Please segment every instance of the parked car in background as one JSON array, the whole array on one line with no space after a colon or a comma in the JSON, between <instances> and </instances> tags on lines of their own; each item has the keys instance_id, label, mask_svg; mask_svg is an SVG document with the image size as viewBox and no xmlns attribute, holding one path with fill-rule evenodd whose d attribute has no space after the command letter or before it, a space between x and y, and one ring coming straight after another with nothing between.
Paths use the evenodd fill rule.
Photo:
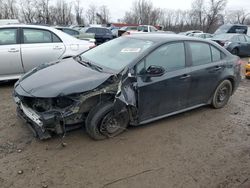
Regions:
<instances>
[{"instance_id":1,"label":"parked car in background","mask_svg":"<svg viewBox=\"0 0 250 188\"><path fill-rule=\"evenodd\" d=\"M93 33L84 33L77 30L66 27L62 27L56 26L55 28L64 32L65 33L66 33L72 36L81 40L87 40L93 42L95 42L95 34Z\"/></svg>"},{"instance_id":2,"label":"parked car in background","mask_svg":"<svg viewBox=\"0 0 250 188\"><path fill-rule=\"evenodd\" d=\"M207 39L211 39L213 36L213 34L207 33L193 33L191 34L190 34L187 36L200 38Z\"/></svg>"},{"instance_id":3,"label":"parked car in background","mask_svg":"<svg viewBox=\"0 0 250 188\"><path fill-rule=\"evenodd\" d=\"M230 52L235 55L242 56L250 56L250 37L244 34L218 34L213 37L212 40L216 42L225 48Z\"/></svg>"},{"instance_id":4,"label":"parked car in background","mask_svg":"<svg viewBox=\"0 0 250 188\"><path fill-rule=\"evenodd\" d=\"M140 25L139 27L138 25L137 31L139 32L143 32L150 33L148 32L152 33L150 32L156 32L159 30L157 29L153 26L149 25Z\"/></svg>"},{"instance_id":5,"label":"parked car in background","mask_svg":"<svg viewBox=\"0 0 250 188\"><path fill-rule=\"evenodd\" d=\"M70 28L74 29L79 31L85 27L84 25L73 25L75 26L71 26Z\"/></svg>"},{"instance_id":6,"label":"parked car in background","mask_svg":"<svg viewBox=\"0 0 250 188\"><path fill-rule=\"evenodd\" d=\"M216 35L218 34L229 33L238 33L250 35L250 27L245 25L237 24L225 24L221 26L215 31L214 35L215 34Z\"/></svg>"},{"instance_id":7,"label":"parked car in background","mask_svg":"<svg viewBox=\"0 0 250 188\"><path fill-rule=\"evenodd\" d=\"M39 65L60 59L71 57L83 52L91 48L95 45L94 43L77 39L69 35L51 27L30 25L8 25L4 26L0 26L0 55L1 59L0 64L0 81L4 80L8 80L17 79L24 73L30 70Z\"/></svg>"},{"instance_id":8,"label":"parked car in background","mask_svg":"<svg viewBox=\"0 0 250 188\"><path fill-rule=\"evenodd\" d=\"M149 33L158 32L158 31L158 28L157 30L154 26L148 25L141 25L137 27L136 30L130 30L123 32L121 28L121 30L120 34L123 35L127 35L141 33ZM164 32L163 31L159 31L160 32Z\"/></svg>"},{"instance_id":9,"label":"parked car in background","mask_svg":"<svg viewBox=\"0 0 250 188\"><path fill-rule=\"evenodd\" d=\"M113 36L111 32L108 28L100 27L86 27L81 30L81 31L85 33L90 33L95 34L95 39L97 44L101 44L108 41L113 39Z\"/></svg>"},{"instance_id":10,"label":"parked car in background","mask_svg":"<svg viewBox=\"0 0 250 188\"><path fill-rule=\"evenodd\" d=\"M86 132L93 138L97 140L116 136L126 130L128 125L137 126L206 105L211 105L215 108L223 108L237 88L241 78L241 66L239 57L233 55L217 44L211 41L177 35L163 34L141 34L120 37L83 53L76 57L67 59L55 64L36 69L26 74L15 84L14 97L17 104L17 111L32 127L36 136L42 139L50 138L53 133L62 134L78 125L86 127Z\"/></svg>"},{"instance_id":11,"label":"parked car in background","mask_svg":"<svg viewBox=\"0 0 250 188\"><path fill-rule=\"evenodd\" d=\"M136 32L138 27L139 26L127 26L120 28L118 31L118 36L121 36L125 33L130 34L132 32Z\"/></svg>"},{"instance_id":12,"label":"parked car in background","mask_svg":"<svg viewBox=\"0 0 250 188\"><path fill-rule=\"evenodd\" d=\"M0 26L3 25L16 24L17 24L20 22L16 19L0 19Z\"/></svg>"},{"instance_id":13,"label":"parked car in background","mask_svg":"<svg viewBox=\"0 0 250 188\"><path fill-rule=\"evenodd\" d=\"M192 31L181 32L178 34L188 36L195 33L203 33L203 31L197 30L190 30Z\"/></svg>"},{"instance_id":14,"label":"parked car in background","mask_svg":"<svg viewBox=\"0 0 250 188\"><path fill-rule=\"evenodd\" d=\"M117 38L118 36L118 30L121 28L117 27L112 26L114 27L109 27L110 31L112 32L113 38Z\"/></svg>"}]
</instances>

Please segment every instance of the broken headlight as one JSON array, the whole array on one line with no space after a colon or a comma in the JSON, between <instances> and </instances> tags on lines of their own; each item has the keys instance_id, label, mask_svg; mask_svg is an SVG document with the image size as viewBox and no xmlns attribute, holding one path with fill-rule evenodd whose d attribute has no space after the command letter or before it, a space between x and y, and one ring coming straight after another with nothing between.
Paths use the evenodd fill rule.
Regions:
<instances>
[{"instance_id":1,"label":"broken headlight","mask_svg":"<svg viewBox=\"0 0 250 188\"><path fill-rule=\"evenodd\" d=\"M54 105L59 108L65 108L73 104L74 100L68 97L57 97L59 98L55 98L54 101Z\"/></svg>"}]
</instances>

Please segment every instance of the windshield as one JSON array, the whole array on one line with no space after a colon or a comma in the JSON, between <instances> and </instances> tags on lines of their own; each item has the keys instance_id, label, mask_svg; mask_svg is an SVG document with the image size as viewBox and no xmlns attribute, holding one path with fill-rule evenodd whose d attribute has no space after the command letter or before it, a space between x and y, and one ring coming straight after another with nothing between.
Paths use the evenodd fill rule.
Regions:
<instances>
[{"instance_id":1,"label":"windshield","mask_svg":"<svg viewBox=\"0 0 250 188\"><path fill-rule=\"evenodd\" d=\"M218 34L220 35L216 35L211 39L216 40L229 40L234 36L236 35L234 34Z\"/></svg>"},{"instance_id":2,"label":"windshield","mask_svg":"<svg viewBox=\"0 0 250 188\"><path fill-rule=\"evenodd\" d=\"M216 34L227 33L232 26L233 25L223 25L221 26L216 30L214 34Z\"/></svg>"},{"instance_id":3,"label":"windshield","mask_svg":"<svg viewBox=\"0 0 250 188\"><path fill-rule=\"evenodd\" d=\"M146 26L139 26L138 29L138 31L148 32L148 27Z\"/></svg>"},{"instance_id":4,"label":"windshield","mask_svg":"<svg viewBox=\"0 0 250 188\"><path fill-rule=\"evenodd\" d=\"M121 30L127 30L127 27L123 27L121 28L119 29Z\"/></svg>"},{"instance_id":5,"label":"windshield","mask_svg":"<svg viewBox=\"0 0 250 188\"><path fill-rule=\"evenodd\" d=\"M120 37L109 42L105 43L90 50L81 54L81 58L94 63L95 64L101 67L105 67L109 69L116 70L116 71L121 70L131 63L134 60L138 57L146 50L153 45L153 42L151 41L142 40L125 37Z\"/></svg>"}]
</instances>

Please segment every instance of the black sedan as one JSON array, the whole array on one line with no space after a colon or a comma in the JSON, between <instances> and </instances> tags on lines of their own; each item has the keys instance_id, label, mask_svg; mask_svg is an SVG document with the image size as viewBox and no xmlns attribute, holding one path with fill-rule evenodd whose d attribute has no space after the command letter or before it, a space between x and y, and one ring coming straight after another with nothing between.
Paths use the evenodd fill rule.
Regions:
<instances>
[{"instance_id":1,"label":"black sedan","mask_svg":"<svg viewBox=\"0 0 250 188\"><path fill-rule=\"evenodd\" d=\"M211 39L216 42L225 48L230 52L235 55L242 56L250 56L250 37L244 34L218 34L220 35L216 35Z\"/></svg>"},{"instance_id":2,"label":"black sedan","mask_svg":"<svg viewBox=\"0 0 250 188\"><path fill-rule=\"evenodd\" d=\"M66 131L84 125L88 134L95 139L102 139L115 136L124 131L128 125L137 126L206 105L212 105L215 109L224 107L238 86L241 78L240 73L240 62L238 57L233 55L214 42L177 35L163 34L141 34L121 37L94 48L78 56L47 64L36 68L26 74L15 84L14 95L19 115L29 124L36 136L42 139L50 138L53 133L62 134Z\"/></svg>"},{"instance_id":3,"label":"black sedan","mask_svg":"<svg viewBox=\"0 0 250 188\"><path fill-rule=\"evenodd\" d=\"M111 31L107 28L101 27L85 27L87 28L83 28L81 31L85 33L90 33L95 34L96 45L97 44L101 44L108 41L113 39L113 35Z\"/></svg>"}]
</instances>

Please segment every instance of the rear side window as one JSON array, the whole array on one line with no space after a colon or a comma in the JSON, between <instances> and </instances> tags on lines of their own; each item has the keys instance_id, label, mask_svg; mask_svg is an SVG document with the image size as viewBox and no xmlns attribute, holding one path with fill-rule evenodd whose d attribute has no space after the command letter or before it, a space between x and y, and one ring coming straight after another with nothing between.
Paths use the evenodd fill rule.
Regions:
<instances>
[{"instance_id":1,"label":"rear side window","mask_svg":"<svg viewBox=\"0 0 250 188\"><path fill-rule=\"evenodd\" d=\"M68 29L64 29L64 32L70 35L79 35L79 32L74 30Z\"/></svg>"},{"instance_id":2,"label":"rear side window","mask_svg":"<svg viewBox=\"0 0 250 188\"><path fill-rule=\"evenodd\" d=\"M87 29L86 33L96 33L96 29L94 28L91 28Z\"/></svg>"},{"instance_id":3,"label":"rear side window","mask_svg":"<svg viewBox=\"0 0 250 188\"><path fill-rule=\"evenodd\" d=\"M246 40L244 36L242 35L237 36L239 37L239 41L242 42L246 42Z\"/></svg>"},{"instance_id":4,"label":"rear side window","mask_svg":"<svg viewBox=\"0 0 250 188\"><path fill-rule=\"evenodd\" d=\"M211 46L212 60L214 62L220 61L221 59L221 51L216 48L213 46Z\"/></svg>"},{"instance_id":5,"label":"rear side window","mask_svg":"<svg viewBox=\"0 0 250 188\"><path fill-rule=\"evenodd\" d=\"M167 44L160 47L154 51L146 57L146 69L152 65L159 66L163 67L166 71L171 71L183 68L185 67L185 52L184 43L173 43L171 44Z\"/></svg>"},{"instance_id":6,"label":"rear side window","mask_svg":"<svg viewBox=\"0 0 250 188\"><path fill-rule=\"evenodd\" d=\"M62 42L60 38L54 34L52 34L52 39L54 43L58 43Z\"/></svg>"},{"instance_id":7,"label":"rear side window","mask_svg":"<svg viewBox=\"0 0 250 188\"><path fill-rule=\"evenodd\" d=\"M103 34L107 33L106 29L100 28L96 28L98 34Z\"/></svg>"},{"instance_id":8,"label":"rear side window","mask_svg":"<svg viewBox=\"0 0 250 188\"><path fill-rule=\"evenodd\" d=\"M17 44L17 29L13 28L7 28L5 29L0 29L0 45L6 45Z\"/></svg>"},{"instance_id":9,"label":"rear side window","mask_svg":"<svg viewBox=\"0 0 250 188\"><path fill-rule=\"evenodd\" d=\"M34 43L51 43L53 42L52 37L52 36L51 32L47 31L48 30L32 29L23 29L24 43L29 43L27 44Z\"/></svg>"},{"instance_id":10,"label":"rear side window","mask_svg":"<svg viewBox=\"0 0 250 188\"><path fill-rule=\"evenodd\" d=\"M211 63L212 59L211 55L210 46L208 44L199 42L190 42L189 45L190 47L192 60L193 66L207 64L207 63Z\"/></svg>"},{"instance_id":11,"label":"rear side window","mask_svg":"<svg viewBox=\"0 0 250 188\"><path fill-rule=\"evenodd\" d=\"M109 29L105 29L105 33L108 34L112 34L110 30Z\"/></svg>"}]
</instances>

